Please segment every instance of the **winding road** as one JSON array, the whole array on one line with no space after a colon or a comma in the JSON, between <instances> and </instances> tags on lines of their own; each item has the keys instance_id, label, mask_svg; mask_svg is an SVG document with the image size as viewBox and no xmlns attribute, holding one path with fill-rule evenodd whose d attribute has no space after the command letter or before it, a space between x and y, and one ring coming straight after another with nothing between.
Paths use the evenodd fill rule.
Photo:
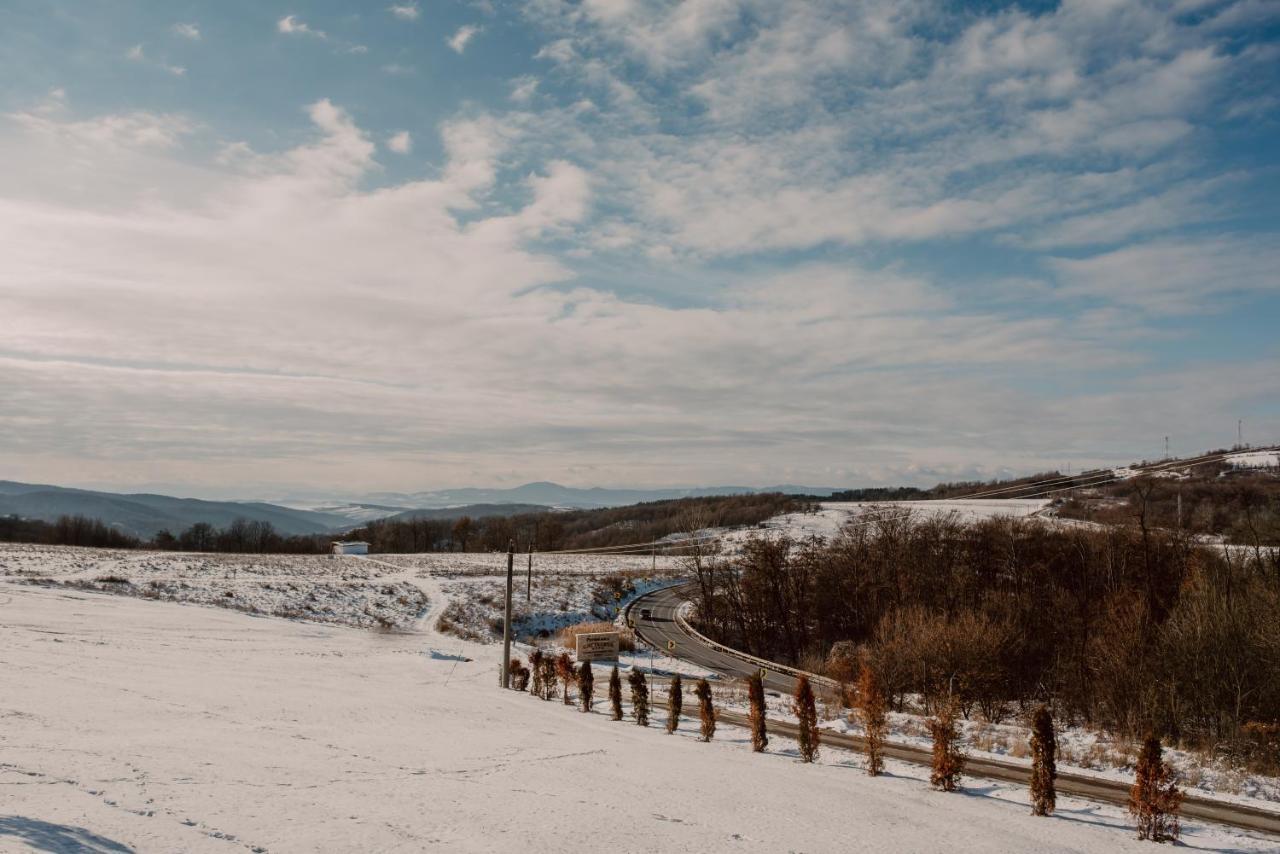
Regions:
<instances>
[{"instance_id":1,"label":"winding road","mask_svg":"<svg viewBox=\"0 0 1280 854\"><path fill-rule=\"evenodd\" d=\"M654 590L637 598L628 607L627 614L641 640L674 657L687 661L730 678L744 678L763 668L766 690L783 694L792 694L797 680L781 665L770 665L745 654L726 650L687 630L678 618L678 611L687 601L687 584ZM1183 816L1280 836L1280 811L1210 799L1187 793L1182 809ZM1127 805L1130 784L1087 775L1058 772L1056 785L1059 793L1107 803ZM970 756L966 762L965 775L1028 785L1030 769L1028 765ZM913 745L890 743L885 746L886 757L920 765L931 765L931 750ZM823 731L821 739L824 745L858 751L865 750L862 737ZM769 731L793 737L797 729L794 724L770 719ZM745 726L749 723L745 715L721 711L716 719L729 724ZM646 608L651 616L641 617Z\"/></svg>"}]
</instances>

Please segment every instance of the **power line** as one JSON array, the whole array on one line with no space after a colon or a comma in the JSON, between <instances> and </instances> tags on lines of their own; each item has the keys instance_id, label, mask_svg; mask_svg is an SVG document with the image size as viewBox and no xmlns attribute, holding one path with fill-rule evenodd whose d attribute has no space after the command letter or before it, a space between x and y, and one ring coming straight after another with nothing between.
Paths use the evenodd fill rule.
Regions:
<instances>
[{"instance_id":1,"label":"power line","mask_svg":"<svg viewBox=\"0 0 1280 854\"><path fill-rule=\"evenodd\" d=\"M1083 473L1075 477L1062 476L1006 486L960 496L953 500L995 497L1005 493L1016 492L1056 483L1073 482L1062 487L1067 489L1083 486L1101 484L1088 482L1103 479L1119 480L1125 478L1114 476L1115 469L1103 469L1091 474ZM1166 461L1145 466L1135 467L1133 471L1144 472L1155 471L1199 465L1223 459L1235 452L1229 451L1209 454L1183 459ZM1037 497L1035 495L1009 497ZM1046 490L1050 492L1063 490Z\"/></svg>"},{"instance_id":2,"label":"power line","mask_svg":"<svg viewBox=\"0 0 1280 854\"><path fill-rule=\"evenodd\" d=\"M1097 487L1124 480L1144 474L1155 473L1182 468L1191 468L1224 460L1235 452L1228 452L1181 461L1177 461L1132 469L1134 475L1115 475L1113 470L1109 476L1098 476L1088 482L1050 489L1030 495L1017 497L1026 498L1035 498L1079 487Z\"/></svg>"}]
</instances>

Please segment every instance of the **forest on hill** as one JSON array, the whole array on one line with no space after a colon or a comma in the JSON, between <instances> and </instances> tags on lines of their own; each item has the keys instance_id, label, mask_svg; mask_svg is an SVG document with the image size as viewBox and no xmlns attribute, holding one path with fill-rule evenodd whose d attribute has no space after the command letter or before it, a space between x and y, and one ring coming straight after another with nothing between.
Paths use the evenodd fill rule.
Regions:
<instances>
[{"instance_id":1,"label":"forest on hill","mask_svg":"<svg viewBox=\"0 0 1280 854\"><path fill-rule=\"evenodd\" d=\"M626 507L455 518L415 518L375 520L342 535L342 539L367 541L372 551L385 553L472 552L505 551L511 543L519 550L553 551L613 547L648 542L702 528L752 526L778 514L792 512L806 505L782 494L770 493L686 498L643 503ZM0 516L0 540L63 545L191 551L254 553L323 553L329 551L334 535L282 535L268 522L238 519L222 529L200 522L177 533L163 530L149 540L136 538L88 517L66 516L52 522Z\"/></svg>"},{"instance_id":2,"label":"forest on hill","mask_svg":"<svg viewBox=\"0 0 1280 854\"><path fill-rule=\"evenodd\" d=\"M1230 753L1280 772L1280 553L1204 546L1188 534L1143 523L1089 527L999 517L970 525L947 517L916 518L899 515L847 529L831 541L751 540L738 556L697 555L689 561L697 583L695 622L705 634L736 648L852 682L863 664L873 669L896 708L918 703L930 712L954 694L968 713L997 721L1046 701L1057 714L1133 738L1151 730L1188 744Z\"/></svg>"}]
</instances>

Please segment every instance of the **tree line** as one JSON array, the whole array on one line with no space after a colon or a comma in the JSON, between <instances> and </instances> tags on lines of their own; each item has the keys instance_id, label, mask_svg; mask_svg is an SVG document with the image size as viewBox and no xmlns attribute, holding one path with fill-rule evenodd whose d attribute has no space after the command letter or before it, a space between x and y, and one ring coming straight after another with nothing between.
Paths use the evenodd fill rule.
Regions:
<instances>
[{"instance_id":1,"label":"tree line","mask_svg":"<svg viewBox=\"0 0 1280 854\"><path fill-rule=\"evenodd\" d=\"M1227 542L1257 548L1280 545L1280 480L1275 469L1237 470L1223 462L1197 468L1188 478L1144 478L1136 482L1121 482L1065 496L1057 512L1062 516L1109 524L1126 521L1138 513L1145 513L1149 525L1180 529L1194 534L1220 537Z\"/></svg>"},{"instance_id":2,"label":"tree line","mask_svg":"<svg viewBox=\"0 0 1280 854\"><path fill-rule=\"evenodd\" d=\"M1221 747L1272 767L1280 765L1280 575L1280 555L1253 556L1201 547L1185 534L1139 524L1101 528L1063 528L1026 520L996 519L975 523L898 514L846 530L831 541L753 540L736 557L694 556L689 563L697 586L695 623L710 637L753 654L852 682L862 662L871 667L891 706L899 710L916 698L929 712L955 697L966 716L977 710L993 722L1038 703L1051 703L1056 714L1137 738L1149 731L1190 743Z\"/></svg>"},{"instance_id":3,"label":"tree line","mask_svg":"<svg viewBox=\"0 0 1280 854\"><path fill-rule=\"evenodd\" d=\"M699 528L754 526L773 516L808 508L809 503L778 493L696 497L649 502L614 508L556 511L479 518L387 520L376 520L351 532L350 537L367 541L374 550L382 552L478 551L505 551L509 543L514 543L517 551L548 551L599 548L650 542Z\"/></svg>"},{"instance_id":4,"label":"tree line","mask_svg":"<svg viewBox=\"0 0 1280 854\"><path fill-rule=\"evenodd\" d=\"M335 538L367 541L373 551L385 553L476 552L505 551L511 542L520 550L548 551L604 547L651 541L689 530L689 519L697 519L708 526L753 526L773 516L808 506L781 493L688 498L651 502L617 508L531 513L507 516L375 520L341 534L284 535L267 522L238 518L223 529L201 522L176 533L163 529L150 539L142 539L84 516L64 516L54 522L0 516L0 541L120 548L138 548L203 552L318 554L328 552Z\"/></svg>"}]
</instances>

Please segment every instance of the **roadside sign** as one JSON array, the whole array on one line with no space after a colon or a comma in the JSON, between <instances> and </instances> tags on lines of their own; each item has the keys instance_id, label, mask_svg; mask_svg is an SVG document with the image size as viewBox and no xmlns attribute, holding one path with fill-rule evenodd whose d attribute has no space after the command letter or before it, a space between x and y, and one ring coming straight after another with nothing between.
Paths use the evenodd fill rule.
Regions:
<instances>
[{"instance_id":1,"label":"roadside sign","mask_svg":"<svg viewBox=\"0 0 1280 854\"><path fill-rule=\"evenodd\" d=\"M676 644L674 640L668 640L667 647L669 651L674 651L676 648Z\"/></svg>"},{"instance_id":2,"label":"roadside sign","mask_svg":"<svg viewBox=\"0 0 1280 854\"><path fill-rule=\"evenodd\" d=\"M768 678L768 671L764 668L760 668L759 675L762 680Z\"/></svg>"},{"instance_id":3,"label":"roadside sign","mask_svg":"<svg viewBox=\"0 0 1280 854\"><path fill-rule=\"evenodd\" d=\"M619 632L600 632L598 633L581 633L576 636L576 653L577 661L606 660L612 660L617 658L619 650Z\"/></svg>"}]
</instances>

